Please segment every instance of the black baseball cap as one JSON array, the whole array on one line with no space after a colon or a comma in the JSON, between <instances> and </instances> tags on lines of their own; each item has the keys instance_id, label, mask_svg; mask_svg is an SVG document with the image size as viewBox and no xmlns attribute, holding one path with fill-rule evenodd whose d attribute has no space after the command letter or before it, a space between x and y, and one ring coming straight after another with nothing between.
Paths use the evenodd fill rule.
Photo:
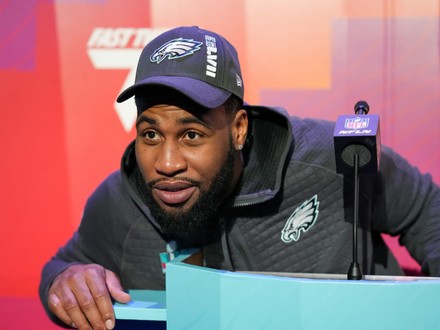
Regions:
<instances>
[{"instance_id":1,"label":"black baseball cap","mask_svg":"<svg viewBox=\"0 0 440 330\"><path fill-rule=\"evenodd\" d=\"M140 55L134 84L122 92L117 98L117 102L122 102L139 93L148 92L148 88L154 86L165 86L178 91L202 106L208 108L215 108L221 105L233 94L243 100L244 96L244 86L237 51L225 38L213 32L194 26L189 27L178 27L163 33L147 44Z\"/></svg>"}]
</instances>

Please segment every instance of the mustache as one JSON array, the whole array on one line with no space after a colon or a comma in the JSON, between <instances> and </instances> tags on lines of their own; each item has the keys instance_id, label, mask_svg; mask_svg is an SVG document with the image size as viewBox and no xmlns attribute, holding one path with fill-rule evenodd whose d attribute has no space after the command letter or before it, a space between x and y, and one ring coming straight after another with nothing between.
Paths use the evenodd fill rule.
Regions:
<instances>
[{"instance_id":1,"label":"mustache","mask_svg":"<svg viewBox=\"0 0 440 330\"><path fill-rule=\"evenodd\" d=\"M161 182L166 181L182 181L187 182L195 186L199 186L200 185L199 181L193 180L193 179L181 176L176 176L178 177L166 178L168 177L158 178L147 182L147 187L151 190L153 186Z\"/></svg>"}]
</instances>

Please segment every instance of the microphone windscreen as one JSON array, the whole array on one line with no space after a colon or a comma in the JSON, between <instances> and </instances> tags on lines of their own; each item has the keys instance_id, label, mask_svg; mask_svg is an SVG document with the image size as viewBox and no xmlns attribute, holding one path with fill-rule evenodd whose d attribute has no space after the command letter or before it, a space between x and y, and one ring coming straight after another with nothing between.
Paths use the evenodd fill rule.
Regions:
<instances>
[{"instance_id":1,"label":"microphone windscreen","mask_svg":"<svg viewBox=\"0 0 440 330\"><path fill-rule=\"evenodd\" d=\"M368 114L369 112L369 106L367 102L362 100L360 100L355 104L354 109L355 114Z\"/></svg>"}]
</instances>

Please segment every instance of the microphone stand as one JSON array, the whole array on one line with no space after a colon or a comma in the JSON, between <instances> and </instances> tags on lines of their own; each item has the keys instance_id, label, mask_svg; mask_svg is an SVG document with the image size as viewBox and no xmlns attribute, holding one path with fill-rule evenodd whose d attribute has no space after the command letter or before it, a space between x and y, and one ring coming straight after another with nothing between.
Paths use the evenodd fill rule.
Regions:
<instances>
[{"instance_id":1,"label":"microphone stand","mask_svg":"<svg viewBox=\"0 0 440 330\"><path fill-rule=\"evenodd\" d=\"M354 203L353 226L353 252L352 257L353 259L347 274L347 280L362 280L362 273L359 265L357 261L357 257L358 253L357 248L357 228L359 212L359 172L358 174L359 166L359 156L357 152L354 153Z\"/></svg>"}]
</instances>

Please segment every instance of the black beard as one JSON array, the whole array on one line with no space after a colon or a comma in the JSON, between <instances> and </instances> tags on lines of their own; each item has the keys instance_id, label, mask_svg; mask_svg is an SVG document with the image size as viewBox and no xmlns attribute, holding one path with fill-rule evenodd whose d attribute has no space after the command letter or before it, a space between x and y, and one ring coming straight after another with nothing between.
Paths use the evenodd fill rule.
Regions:
<instances>
[{"instance_id":1,"label":"black beard","mask_svg":"<svg viewBox=\"0 0 440 330\"><path fill-rule=\"evenodd\" d=\"M202 246L217 239L221 232L219 229L219 214L221 206L233 175L235 152L231 142L231 146L224 164L214 179L211 187L207 188L200 187L200 197L192 207L186 211L182 211L182 207L176 207L174 212L165 212L154 199L151 192L151 188L146 184L145 180L139 170L137 170L137 185L143 199L146 203L155 219L160 226L162 234L169 240L176 240L180 246Z\"/></svg>"}]
</instances>

